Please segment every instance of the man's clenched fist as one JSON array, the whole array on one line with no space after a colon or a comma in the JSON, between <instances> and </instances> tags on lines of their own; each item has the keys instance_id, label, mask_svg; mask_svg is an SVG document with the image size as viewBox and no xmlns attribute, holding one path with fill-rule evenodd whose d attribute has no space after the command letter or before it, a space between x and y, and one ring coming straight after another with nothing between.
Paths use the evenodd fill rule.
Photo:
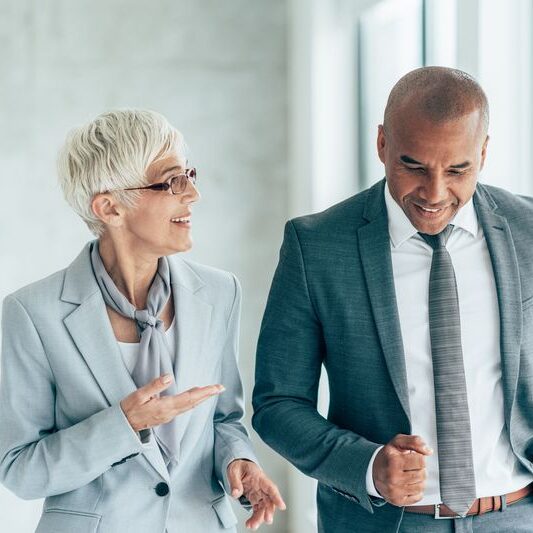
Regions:
<instances>
[{"instance_id":1,"label":"man's clenched fist","mask_svg":"<svg viewBox=\"0 0 533 533\"><path fill-rule=\"evenodd\" d=\"M378 452L375 458L372 469L374 485L379 494L388 502L396 506L406 506L415 504L421 500L424 492L426 475L425 456L433 454L433 450L427 446L420 436L398 434Z\"/></svg>"}]
</instances>

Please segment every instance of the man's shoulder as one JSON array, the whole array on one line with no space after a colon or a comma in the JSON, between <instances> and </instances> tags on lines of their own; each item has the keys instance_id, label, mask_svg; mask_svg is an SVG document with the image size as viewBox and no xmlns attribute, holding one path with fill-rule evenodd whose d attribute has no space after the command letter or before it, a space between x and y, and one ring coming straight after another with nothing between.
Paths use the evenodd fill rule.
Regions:
<instances>
[{"instance_id":1,"label":"man's shoulder","mask_svg":"<svg viewBox=\"0 0 533 533\"><path fill-rule=\"evenodd\" d=\"M343 233L352 233L365 223L363 215L367 203L368 197L379 184L356 194L320 212L306 215L295 218L290 221L298 232L321 234L328 234L331 236L332 232Z\"/></svg>"},{"instance_id":2,"label":"man's shoulder","mask_svg":"<svg viewBox=\"0 0 533 533\"><path fill-rule=\"evenodd\" d=\"M493 201L495 206L502 215L510 216L530 216L533 211L533 197L514 193L502 188L490 185L479 183L478 188L479 192Z\"/></svg>"}]
</instances>

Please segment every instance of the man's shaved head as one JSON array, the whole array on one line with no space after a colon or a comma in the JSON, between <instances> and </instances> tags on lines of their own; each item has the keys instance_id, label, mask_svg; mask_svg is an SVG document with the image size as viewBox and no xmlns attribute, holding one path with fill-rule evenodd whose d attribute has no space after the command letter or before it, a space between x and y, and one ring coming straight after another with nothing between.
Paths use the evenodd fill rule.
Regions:
<instances>
[{"instance_id":1,"label":"man's shaved head","mask_svg":"<svg viewBox=\"0 0 533 533\"><path fill-rule=\"evenodd\" d=\"M404 75L394 86L389 96L384 115L384 127L387 132L393 127L394 119L405 113L416 113L433 122L438 123L456 120L477 109L481 120L484 134L488 132L489 116L489 108L487 98L482 88L472 76L460 70L449 68L432 66L419 68Z\"/></svg>"}]
</instances>

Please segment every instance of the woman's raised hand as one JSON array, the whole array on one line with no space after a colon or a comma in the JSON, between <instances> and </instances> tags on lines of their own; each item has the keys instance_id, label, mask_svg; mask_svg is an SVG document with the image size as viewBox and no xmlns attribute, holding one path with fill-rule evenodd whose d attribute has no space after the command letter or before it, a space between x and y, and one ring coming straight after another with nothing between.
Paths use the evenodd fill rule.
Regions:
<instances>
[{"instance_id":1,"label":"woman's raised hand","mask_svg":"<svg viewBox=\"0 0 533 533\"><path fill-rule=\"evenodd\" d=\"M168 388L172 382L173 378L169 373L152 381L126 397L120 403L121 407L131 426L136 432L169 422L175 417L195 407L203 401L226 390L222 385L218 384L201 387L194 387L176 395L164 396L160 397L159 393Z\"/></svg>"}]
</instances>

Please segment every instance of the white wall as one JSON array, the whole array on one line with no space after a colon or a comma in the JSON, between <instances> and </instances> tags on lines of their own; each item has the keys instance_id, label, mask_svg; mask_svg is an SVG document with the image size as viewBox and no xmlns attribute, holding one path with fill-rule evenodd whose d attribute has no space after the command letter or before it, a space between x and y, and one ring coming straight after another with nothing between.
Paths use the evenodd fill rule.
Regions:
<instances>
[{"instance_id":1,"label":"white wall","mask_svg":"<svg viewBox=\"0 0 533 533\"><path fill-rule=\"evenodd\" d=\"M159 110L184 133L200 175L199 187L204 199L195 207L193 258L235 272L242 282L244 293L242 324L241 367L250 404L257 334L282 235L282 228L287 215L287 10L285 1L209 0L79 0L75 2L56 0L0 0L0 250L0 299L17 288L68 265L91 235L64 202L56 184L55 155L68 129L109 108L133 106ZM32 531L39 514L41 502L22 502L0 487L0 532L25 533ZM258 451L264 467L286 493L286 464L259 442ZM284 532L287 515L283 513L269 531Z\"/></svg>"},{"instance_id":2,"label":"white wall","mask_svg":"<svg viewBox=\"0 0 533 533\"><path fill-rule=\"evenodd\" d=\"M457 6L458 35L457 66L476 76L486 93L489 101L490 113L489 142L485 167L481 175L482 182L505 188L515 193L533 195L533 159L531 150L533 127L533 108L531 102L533 82L533 9L531 0L509 0L505 2L492 2L488 0L471 0L467 2L458 1Z\"/></svg>"}]
</instances>

